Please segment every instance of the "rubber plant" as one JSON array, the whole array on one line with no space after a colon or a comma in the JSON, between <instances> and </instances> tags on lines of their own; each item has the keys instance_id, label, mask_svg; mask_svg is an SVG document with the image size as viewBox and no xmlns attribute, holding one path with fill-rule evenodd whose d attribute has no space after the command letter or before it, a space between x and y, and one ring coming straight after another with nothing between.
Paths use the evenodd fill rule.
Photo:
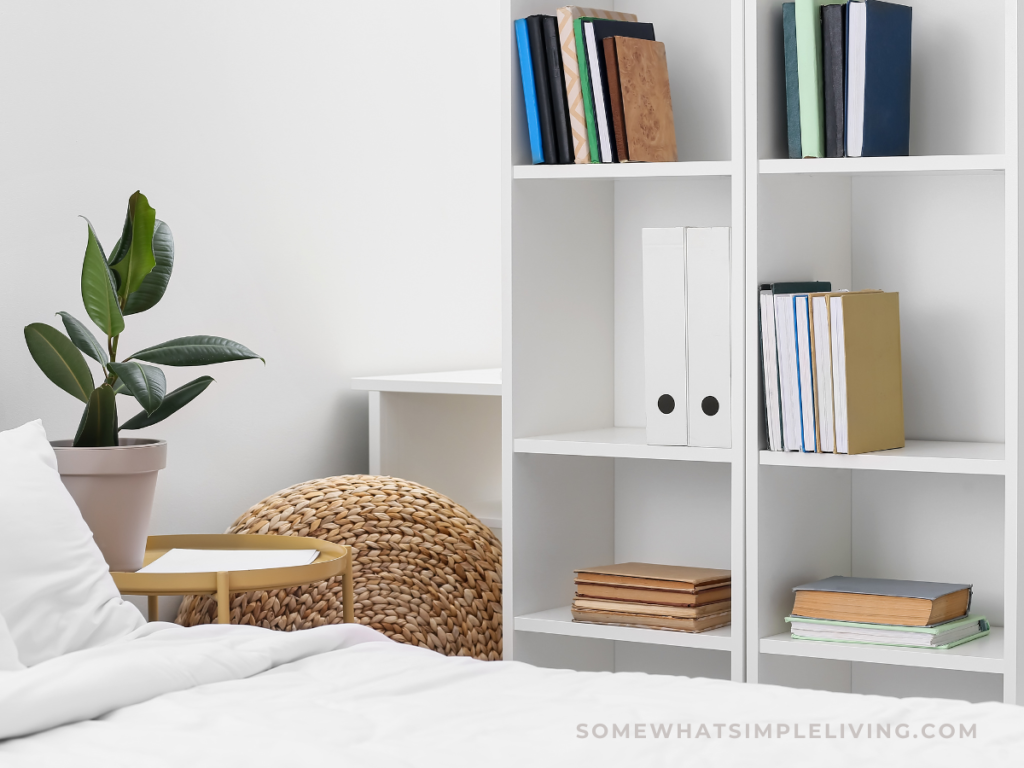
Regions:
<instances>
[{"instance_id":1,"label":"rubber plant","mask_svg":"<svg viewBox=\"0 0 1024 768\"><path fill-rule=\"evenodd\" d=\"M147 311L160 301L168 286L174 262L174 245L170 228L157 218L146 197L137 190L130 198L122 234L108 259L89 220L85 218L88 233L81 278L82 298L87 314L107 339L104 345L83 323L67 312L58 312L67 334L46 323L32 323L24 328L27 346L38 367L54 384L86 404L74 442L74 447L105 447L118 445L118 431L139 429L159 423L198 397L214 379L203 375L168 393L164 371L152 364L172 366L200 366L261 357L240 343L216 336L186 336L151 346L118 360L118 347L127 316ZM133 397L143 410L118 426L116 395ZM97 362L102 370L98 387L85 356Z\"/></svg>"}]
</instances>

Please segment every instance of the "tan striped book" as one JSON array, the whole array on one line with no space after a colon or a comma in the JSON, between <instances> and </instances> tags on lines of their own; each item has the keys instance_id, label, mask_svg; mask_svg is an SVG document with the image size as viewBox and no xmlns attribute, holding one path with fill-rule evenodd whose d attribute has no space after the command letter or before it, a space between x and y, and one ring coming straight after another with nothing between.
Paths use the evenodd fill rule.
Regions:
<instances>
[{"instance_id":1,"label":"tan striped book","mask_svg":"<svg viewBox=\"0 0 1024 768\"><path fill-rule=\"evenodd\" d=\"M731 598L731 585L698 592L640 589L588 583L577 581L575 585L577 597L625 601L672 606L688 606L708 604Z\"/></svg>"},{"instance_id":2,"label":"tan striped book","mask_svg":"<svg viewBox=\"0 0 1024 768\"><path fill-rule=\"evenodd\" d=\"M588 623L609 624L657 629L668 629L687 632L698 633L724 626L731 623L731 612L720 613L693 619L683 619L581 610L573 608L572 613L574 621Z\"/></svg>"},{"instance_id":3,"label":"tan striped book","mask_svg":"<svg viewBox=\"0 0 1024 768\"><path fill-rule=\"evenodd\" d=\"M575 18L590 17L622 21L637 22L637 15L599 9L574 6L567 6L558 9L556 13L561 50L574 153L576 164L586 164L590 162L588 138L573 24Z\"/></svg>"},{"instance_id":4,"label":"tan striped book","mask_svg":"<svg viewBox=\"0 0 1024 768\"><path fill-rule=\"evenodd\" d=\"M577 597L573 603L573 608L579 610L586 610L610 613L621 613L678 618L698 618L709 615L731 611L731 600L726 600L699 606L685 607L653 605L631 602L591 599Z\"/></svg>"}]
</instances>

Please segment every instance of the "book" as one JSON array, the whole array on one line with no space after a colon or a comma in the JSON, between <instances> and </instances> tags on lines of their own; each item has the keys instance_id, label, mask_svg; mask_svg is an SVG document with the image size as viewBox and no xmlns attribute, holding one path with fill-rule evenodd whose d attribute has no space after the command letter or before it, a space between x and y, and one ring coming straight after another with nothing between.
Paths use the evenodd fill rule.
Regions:
<instances>
[{"instance_id":1,"label":"book","mask_svg":"<svg viewBox=\"0 0 1024 768\"><path fill-rule=\"evenodd\" d=\"M799 78L798 74L795 2L782 3L783 38L788 150L790 158L798 159L803 157L801 139Z\"/></svg>"},{"instance_id":2,"label":"book","mask_svg":"<svg viewBox=\"0 0 1024 768\"><path fill-rule=\"evenodd\" d=\"M847 18L846 154L851 157L909 155L911 66L912 9L907 6L873 0L848 2Z\"/></svg>"},{"instance_id":3,"label":"book","mask_svg":"<svg viewBox=\"0 0 1024 768\"><path fill-rule=\"evenodd\" d=\"M731 448L730 271L730 229L726 227L688 227L686 231L686 308L687 402L688 446ZM620 38L617 45L625 40Z\"/></svg>"},{"instance_id":4,"label":"book","mask_svg":"<svg viewBox=\"0 0 1024 768\"><path fill-rule=\"evenodd\" d=\"M558 161L555 146L554 125L550 92L550 82L547 72L547 58L545 54L541 15L533 15L526 18L529 35L530 47L536 91L537 105L545 163L555 165Z\"/></svg>"},{"instance_id":5,"label":"book","mask_svg":"<svg viewBox=\"0 0 1024 768\"><path fill-rule=\"evenodd\" d=\"M895 625L873 624L813 619L791 616L784 619L790 624L792 637L798 639L839 642L886 645L905 647L948 649L988 635L991 626L985 617L971 617L944 623L934 627L908 627Z\"/></svg>"},{"instance_id":6,"label":"book","mask_svg":"<svg viewBox=\"0 0 1024 768\"><path fill-rule=\"evenodd\" d=\"M669 606L701 606L731 599L731 585L718 586L700 591L647 589L590 583L577 581L575 585L577 598L599 599Z\"/></svg>"},{"instance_id":7,"label":"book","mask_svg":"<svg viewBox=\"0 0 1024 768\"><path fill-rule=\"evenodd\" d=\"M646 440L649 445L686 445L688 440L686 327L687 321L686 298L686 228L643 228L642 233L643 328L644 338Z\"/></svg>"},{"instance_id":8,"label":"book","mask_svg":"<svg viewBox=\"0 0 1024 768\"><path fill-rule=\"evenodd\" d=\"M801 451L803 444L802 427L800 411L799 374L796 346L796 325L792 295L782 294L774 296L778 363L784 451Z\"/></svg>"},{"instance_id":9,"label":"book","mask_svg":"<svg viewBox=\"0 0 1024 768\"><path fill-rule=\"evenodd\" d=\"M774 295L784 294L811 293L815 293L828 292L832 290L831 283L827 281L797 281L793 282L778 282L765 284L761 284L760 291L768 291Z\"/></svg>"},{"instance_id":10,"label":"book","mask_svg":"<svg viewBox=\"0 0 1024 768\"><path fill-rule=\"evenodd\" d=\"M795 0L794 11L797 45L797 63L800 103L801 157L822 157L824 153L824 97L822 83L822 51L820 10L823 0Z\"/></svg>"},{"instance_id":11,"label":"book","mask_svg":"<svg viewBox=\"0 0 1024 768\"><path fill-rule=\"evenodd\" d=\"M258 549L214 550L174 548L136 572L140 573L211 573L223 571L237 571L294 567L314 563L320 552L315 549L262 550Z\"/></svg>"},{"instance_id":12,"label":"book","mask_svg":"<svg viewBox=\"0 0 1024 768\"><path fill-rule=\"evenodd\" d=\"M545 14L542 18L542 28L545 50L555 136L555 147L558 156L557 161L561 164L571 164L574 160L571 143L571 132L563 72L564 72L556 18Z\"/></svg>"},{"instance_id":13,"label":"book","mask_svg":"<svg viewBox=\"0 0 1024 768\"><path fill-rule=\"evenodd\" d=\"M585 18L578 18L573 21L576 40L577 60L579 71L580 85L584 110L589 149L589 163L601 163L602 159L594 108L594 98L590 73L589 60L586 44L584 24Z\"/></svg>"},{"instance_id":14,"label":"book","mask_svg":"<svg viewBox=\"0 0 1024 768\"><path fill-rule=\"evenodd\" d=\"M667 60L664 43L621 37L615 42L629 160L633 162L676 162L678 157Z\"/></svg>"},{"instance_id":15,"label":"book","mask_svg":"<svg viewBox=\"0 0 1024 768\"><path fill-rule=\"evenodd\" d=\"M601 50L597 42L594 31L594 23L586 19L583 24L587 54L587 63L593 99L593 118L596 126L602 164L615 162L615 158L612 148L613 139L605 99L605 90L600 63L600 56Z\"/></svg>"},{"instance_id":16,"label":"book","mask_svg":"<svg viewBox=\"0 0 1024 768\"><path fill-rule=\"evenodd\" d=\"M647 616L635 614L617 613L583 610L572 608L573 620L578 622L621 625L626 626L638 626L646 628L665 629L695 633L711 630L731 623L731 612L725 612L692 619Z\"/></svg>"},{"instance_id":17,"label":"book","mask_svg":"<svg viewBox=\"0 0 1024 768\"><path fill-rule=\"evenodd\" d=\"M972 585L885 579L859 578L834 576L829 578L795 587L795 597L792 615L810 618L877 624L889 624L903 626L931 626L966 616L969 610L972 593Z\"/></svg>"},{"instance_id":18,"label":"book","mask_svg":"<svg viewBox=\"0 0 1024 768\"><path fill-rule=\"evenodd\" d=\"M616 154L619 162L629 162L621 95L621 89L618 77L618 71L616 47L614 36L603 39L605 69L607 76L607 81L610 113L611 112Z\"/></svg>"},{"instance_id":19,"label":"book","mask_svg":"<svg viewBox=\"0 0 1024 768\"><path fill-rule=\"evenodd\" d=\"M677 566L632 562L624 563L584 568L575 570L577 581L657 589L671 589L691 591L698 591L728 584L731 580L730 570L685 566Z\"/></svg>"},{"instance_id":20,"label":"book","mask_svg":"<svg viewBox=\"0 0 1024 768\"><path fill-rule=\"evenodd\" d=\"M635 14L574 6L564 6L556 11L570 124L575 164L586 164L590 162L590 150L577 53L577 43L573 20L584 17L610 19L625 21L637 21Z\"/></svg>"},{"instance_id":21,"label":"book","mask_svg":"<svg viewBox=\"0 0 1024 768\"><path fill-rule=\"evenodd\" d=\"M697 618L718 613L730 611L731 600L718 601L710 604L691 606L671 606L610 600L578 598L573 601L573 608L580 610L589 610L610 613L628 613L649 616L660 616L674 618Z\"/></svg>"},{"instance_id":22,"label":"book","mask_svg":"<svg viewBox=\"0 0 1024 768\"><path fill-rule=\"evenodd\" d=\"M846 8L844 4L835 3L821 6L824 108L825 156L830 158L843 157L845 153L844 133L845 129L845 59L846 55L845 38Z\"/></svg>"},{"instance_id":23,"label":"book","mask_svg":"<svg viewBox=\"0 0 1024 768\"><path fill-rule=\"evenodd\" d=\"M770 289L762 289L759 293L759 341L762 358L763 392L765 407L765 427L769 451L783 451L780 396L779 392L777 346L773 295Z\"/></svg>"},{"instance_id":24,"label":"book","mask_svg":"<svg viewBox=\"0 0 1024 768\"><path fill-rule=\"evenodd\" d=\"M833 296L829 301L832 343L833 384L835 417L836 452L854 454L905 447L899 308L899 293L860 292Z\"/></svg>"},{"instance_id":25,"label":"book","mask_svg":"<svg viewBox=\"0 0 1024 768\"><path fill-rule=\"evenodd\" d=\"M835 453L835 448L831 347L831 336L828 305L830 294L810 294L811 337L814 381L814 395L816 410L816 434L819 453Z\"/></svg>"},{"instance_id":26,"label":"book","mask_svg":"<svg viewBox=\"0 0 1024 768\"><path fill-rule=\"evenodd\" d=\"M795 327L796 352L801 432L801 447L803 452L817 452L814 389L811 341L810 302L807 294L799 294L792 296Z\"/></svg>"},{"instance_id":27,"label":"book","mask_svg":"<svg viewBox=\"0 0 1024 768\"><path fill-rule=\"evenodd\" d=\"M515 20L515 28L521 75L524 94L525 110L533 164L543 164L545 160L539 117L536 91L529 37L529 33L526 19Z\"/></svg>"},{"instance_id":28,"label":"book","mask_svg":"<svg viewBox=\"0 0 1024 768\"><path fill-rule=\"evenodd\" d=\"M590 68L592 86L596 94L599 89L603 109L598 109L595 102L595 117L598 121L599 139L601 135L601 128L604 124L608 134L612 161L622 161L624 157L618 152L613 120L612 90L608 81L608 71L605 53L605 40L615 37L628 37L655 41L654 25L648 23L595 19L584 21L592 29L595 45L592 52L588 47L588 56L593 63ZM617 61L615 67L617 85L615 91L615 99L621 108L621 87L618 83Z\"/></svg>"}]
</instances>

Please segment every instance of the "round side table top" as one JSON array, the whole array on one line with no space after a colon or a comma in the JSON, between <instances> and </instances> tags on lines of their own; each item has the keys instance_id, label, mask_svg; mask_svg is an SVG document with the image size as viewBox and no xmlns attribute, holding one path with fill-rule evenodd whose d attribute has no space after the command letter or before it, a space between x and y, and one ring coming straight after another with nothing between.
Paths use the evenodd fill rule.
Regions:
<instances>
[{"instance_id":1,"label":"round side table top","mask_svg":"<svg viewBox=\"0 0 1024 768\"><path fill-rule=\"evenodd\" d=\"M351 548L313 538L288 536L223 534L149 536L143 565L149 564L172 549L262 550L315 549L320 553L314 562L299 566L223 572L227 575L232 593L286 588L321 581L345 574L351 566ZM115 583L122 594L158 596L162 595L217 594L218 586L218 572L191 573L154 573L112 572Z\"/></svg>"}]
</instances>

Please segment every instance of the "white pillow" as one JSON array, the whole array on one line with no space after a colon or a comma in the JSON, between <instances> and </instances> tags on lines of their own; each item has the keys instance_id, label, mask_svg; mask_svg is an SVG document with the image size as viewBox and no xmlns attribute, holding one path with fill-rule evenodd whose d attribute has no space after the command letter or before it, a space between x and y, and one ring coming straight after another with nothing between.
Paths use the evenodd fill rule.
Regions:
<instances>
[{"instance_id":1,"label":"white pillow","mask_svg":"<svg viewBox=\"0 0 1024 768\"><path fill-rule=\"evenodd\" d=\"M75 503L59 477L55 455L39 420L0 434L0 612L6 621L22 664L30 666L67 653L112 642L146 623L135 606L122 600L105 561Z\"/></svg>"},{"instance_id":2,"label":"white pillow","mask_svg":"<svg viewBox=\"0 0 1024 768\"><path fill-rule=\"evenodd\" d=\"M2 615L0 615L0 671L11 671L20 670L26 668L20 663L17 650L6 623Z\"/></svg>"}]
</instances>

